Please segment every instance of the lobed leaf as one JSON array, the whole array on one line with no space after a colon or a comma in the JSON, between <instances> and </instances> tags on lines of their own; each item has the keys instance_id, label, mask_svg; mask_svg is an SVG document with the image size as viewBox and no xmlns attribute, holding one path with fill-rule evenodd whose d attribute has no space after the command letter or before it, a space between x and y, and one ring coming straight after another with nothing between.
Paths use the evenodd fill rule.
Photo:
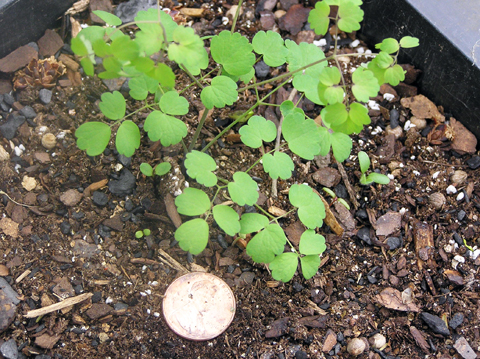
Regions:
<instances>
[{"instance_id":1,"label":"lobed leaf","mask_svg":"<svg viewBox=\"0 0 480 359\"><path fill-rule=\"evenodd\" d=\"M301 157L308 160L312 160L314 156L319 154L320 150L320 140L318 136L317 127L314 121L310 119L305 119L303 115L297 112L289 114L285 117L282 126L282 132L285 139L288 143L290 150Z\"/></svg>"},{"instance_id":2,"label":"lobed leaf","mask_svg":"<svg viewBox=\"0 0 480 359\"><path fill-rule=\"evenodd\" d=\"M327 128L326 127L321 126L317 128L319 129L318 130L321 150L319 154L321 156L327 156L330 150L331 146L331 134Z\"/></svg>"},{"instance_id":3,"label":"lobed leaf","mask_svg":"<svg viewBox=\"0 0 480 359\"><path fill-rule=\"evenodd\" d=\"M397 40L393 38L386 38L380 43L375 45L375 48L385 52L388 54L391 54L396 53L399 49L399 44Z\"/></svg>"},{"instance_id":4,"label":"lobed leaf","mask_svg":"<svg viewBox=\"0 0 480 359\"><path fill-rule=\"evenodd\" d=\"M150 56L155 53L159 52L164 46L164 40L163 31L160 24L153 24L155 26L147 30L140 30L135 33L135 40L134 40L137 44L140 52L146 56Z\"/></svg>"},{"instance_id":5,"label":"lobed leaf","mask_svg":"<svg viewBox=\"0 0 480 359\"><path fill-rule=\"evenodd\" d=\"M126 107L126 103L125 99L122 94L118 91L111 92L113 93L108 92L101 95L101 102L99 103L99 107L103 114L108 118L114 120L122 119L125 115Z\"/></svg>"},{"instance_id":6,"label":"lobed leaf","mask_svg":"<svg viewBox=\"0 0 480 359\"><path fill-rule=\"evenodd\" d=\"M148 132L148 136L153 142L160 140L163 146L170 146L178 143L187 135L188 131L185 123L160 111L154 110L147 117L144 124L144 130Z\"/></svg>"},{"instance_id":7,"label":"lobed leaf","mask_svg":"<svg viewBox=\"0 0 480 359\"><path fill-rule=\"evenodd\" d=\"M309 229L302 233L300 240L299 247L299 252L304 255L318 255L322 253L326 250L325 240L324 236L317 234L313 229Z\"/></svg>"},{"instance_id":8,"label":"lobed leaf","mask_svg":"<svg viewBox=\"0 0 480 359\"><path fill-rule=\"evenodd\" d=\"M213 207L213 215L215 220L221 229L226 233L231 236L233 236L239 232L241 228L239 221L239 217L236 211L228 206L222 205L217 205Z\"/></svg>"},{"instance_id":9,"label":"lobed leaf","mask_svg":"<svg viewBox=\"0 0 480 359\"><path fill-rule=\"evenodd\" d=\"M118 17L108 12L100 10L94 10L92 12L105 22L107 25L114 26L118 26L122 24L122 20Z\"/></svg>"},{"instance_id":10,"label":"lobed leaf","mask_svg":"<svg viewBox=\"0 0 480 359\"><path fill-rule=\"evenodd\" d=\"M397 86L401 81L404 81L406 71L399 65L397 64L392 67L387 68L384 73L384 77L385 81L386 82L393 86Z\"/></svg>"},{"instance_id":11,"label":"lobed leaf","mask_svg":"<svg viewBox=\"0 0 480 359\"><path fill-rule=\"evenodd\" d=\"M351 137L344 133L340 132L335 132L330 135L331 146L333 153L335 157L338 162L342 162L346 160L350 156L351 150L353 145Z\"/></svg>"},{"instance_id":12,"label":"lobed leaf","mask_svg":"<svg viewBox=\"0 0 480 359\"><path fill-rule=\"evenodd\" d=\"M139 49L138 44L134 41L127 35L122 36L117 38L112 41L110 48L111 53L120 60L128 61L132 61L139 56Z\"/></svg>"},{"instance_id":13,"label":"lobed leaf","mask_svg":"<svg viewBox=\"0 0 480 359\"><path fill-rule=\"evenodd\" d=\"M295 104L290 100L284 100L280 106L280 110L283 116L285 117L290 114L293 113L298 113L304 116L305 115L302 109L299 108L295 106Z\"/></svg>"},{"instance_id":14,"label":"lobed leaf","mask_svg":"<svg viewBox=\"0 0 480 359\"><path fill-rule=\"evenodd\" d=\"M187 154L184 164L186 168L188 175L194 179L199 183L207 187L211 187L217 184L217 176L211 172L216 170L216 164L214 159L207 154L199 151L194 150Z\"/></svg>"},{"instance_id":15,"label":"lobed leaf","mask_svg":"<svg viewBox=\"0 0 480 359\"><path fill-rule=\"evenodd\" d=\"M288 49L284 45L284 41L281 36L281 35L273 31L269 30L268 32L260 31L256 33L252 41L253 50L257 53L263 55L263 59L265 63L269 66L273 67L277 67L282 65L286 62L286 58L288 53Z\"/></svg>"},{"instance_id":16,"label":"lobed leaf","mask_svg":"<svg viewBox=\"0 0 480 359\"><path fill-rule=\"evenodd\" d=\"M338 13L339 19L338 24L338 28L343 31L349 33L360 29L360 23L363 19L364 13L360 6L355 4L350 1L342 1L338 9Z\"/></svg>"},{"instance_id":17,"label":"lobed leaf","mask_svg":"<svg viewBox=\"0 0 480 359\"><path fill-rule=\"evenodd\" d=\"M129 93L131 97L137 100L145 100L149 93L155 93L159 83L158 81L144 74L140 76L136 77L130 79L128 84L130 89Z\"/></svg>"},{"instance_id":18,"label":"lobed leaf","mask_svg":"<svg viewBox=\"0 0 480 359\"><path fill-rule=\"evenodd\" d=\"M230 31L224 30L212 38L210 47L212 58L218 63L222 65L229 74L238 76L246 74L250 72L255 62L255 56L252 51L252 47L247 38L237 33L231 33Z\"/></svg>"},{"instance_id":19,"label":"lobed leaf","mask_svg":"<svg viewBox=\"0 0 480 359\"><path fill-rule=\"evenodd\" d=\"M234 182L228 183L228 189L230 196L233 201L243 207L246 204L252 206L257 202L259 195L256 182L245 172L235 172L233 176Z\"/></svg>"},{"instance_id":20,"label":"lobed leaf","mask_svg":"<svg viewBox=\"0 0 480 359\"><path fill-rule=\"evenodd\" d=\"M259 231L265 228L269 223L269 221L267 217L261 214L255 213L245 213L241 215L240 223L241 229L238 233L247 234Z\"/></svg>"},{"instance_id":21,"label":"lobed leaf","mask_svg":"<svg viewBox=\"0 0 480 359\"><path fill-rule=\"evenodd\" d=\"M371 97L375 97L380 89L380 85L372 72L362 67L358 67L352 74L352 83L353 81L352 91L355 97L359 101L364 102L368 102Z\"/></svg>"},{"instance_id":22,"label":"lobed leaf","mask_svg":"<svg viewBox=\"0 0 480 359\"><path fill-rule=\"evenodd\" d=\"M177 208L178 213L183 214L189 216L196 216L201 215L210 209L211 204L207 194L201 190L195 188L187 187L175 200L175 204Z\"/></svg>"},{"instance_id":23,"label":"lobed leaf","mask_svg":"<svg viewBox=\"0 0 480 359\"><path fill-rule=\"evenodd\" d=\"M158 63L152 70L147 73L148 76L158 81L161 85L169 88L173 88L175 85L175 75L170 67L163 63Z\"/></svg>"},{"instance_id":24,"label":"lobed leaf","mask_svg":"<svg viewBox=\"0 0 480 359\"><path fill-rule=\"evenodd\" d=\"M167 39L168 43L169 42L173 41L173 34L178 25L172 18L172 17L163 11L159 10L156 8L152 8L145 11L139 11L135 17L135 22L138 27L143 31L154 33L158 30L159 25L160 21L165 30Z\"/></svg>"},{"instance_id":25,"label":"lobed leaf","mask_svg":"<svg viewBox=\"0 0 480 359\"><path fill-rule=\"evenodd\" d=\"M321 262L319 256L317 255L308 255L300 258L302 273L305 279L309 279L313 277L317 272Z\"/></svg>"},{"instance_id":26,"label":"lobed leaf","mask_svg":"<svg viewBox=\"0 0 480 359\"><path fill-rule=\"evenodd\" d=\"M75 131L75 135L77 138L77 145L81 150L85 150L89 156L96 156L101 154L105 149L109 142L111 135L111 131L110 126L104 123L98 122L87 122L78 127L79 128Z\"/></svg>"},{"instance_id":27,"label":"lobed leaf","mask_svg":"<svg viewBox=\"0 0 480 359\"><path fill-rule=\"evenodd\" d=\"M189 108L189 104L185 97L181 96L175 91L169 91L164 93L159 102L160 110L169 115L184 115L188 113Z\"/></svg>"},{"instance_id":28,"label":"lobed leaf","mask_svg":"<svg viewBox=\"0 0 480 359\"><path fill-rule=\"evenodd\" d=\"M231 105L238 99L237 86L233 80L226 76L218 76L213 78L211 82L211 86L206 87L202 90L201 95L201 100L207 109L212 109L213 107L222 108L227 105Z\"/></svg>"},{"instance_id":29,"label":"lobed leaf","mask_svg":"<svg viewBox=\"0 0 480 359\"><path fill-rule=\"evenodd\" d=\"M245 125L240 128L239 133L241 136L241 141L246 145L252 148L258 148L262 145L262 141L269 142L273 141L276 137L277 131L275 124L271 121L267 121L264 117L260 116L252 116L248 121L248 125Z\"/></svg>"},{"instance_id":30,"label":"lobed leaf","mask_svg":"<svg viewBox=\"0 0 480 359\"><path fill-rule=\"evenodd\" d=\"M277 224L268 224L263 230L255 235L249 242L246 249L247 254L251 256L253 260L258 263L269 263L273 261L275 257L283 252L285 243L287 242L283 229Z\"/></svg>"},{"instance_id":31,"label":"lobed leaf","mask_svg":"<svg viewBox=\"0 0 480 359\"><path fill-rule=\"evenodd\" d=\"M136 149L138 149L140 145L140 141L141 137L139 128L135 123L129 120L125 120L120 126L117 131L116 138L116 148L119 153L127 157L131 157L134 153Z\"/></svg>"},{"instance_id":32,"label":"lobed leaf","mask_svg":"<svg viewBox=\"0 0 480 359\"><path fill-rule=\"evenodd\" d=\"M179 242L179 246L185 251L187 251L194 255L198 255L205 249L208 242L209 232L209 228L207 222L203 219L197 218L188 221L182 224L175 232L175 239Z\"/></svg>"},{"instance_id":33,"label":"lobed leaf","mask_svg":"<svg viewBox=\"0 0 480 359\"><path fill-rule=\"evenodd\" d=\"M174 43L171 43L168 48L168 55L171 60L184 67L193 75L199 75L201 69L207 68L208 64L208 55L204 47L204 44L200 37L194 32L193 28L181 26L178 26L173 33L173 37Z\"/></svg>"},{"instance_id":34,"label":"lobed leaf","mask_svg":"<svg viewBox=\"0 0 480 359\"><path fill-rule=\"evenodd\" d=\"M307 185L301 185L295 184L291 186L289 193L289 199L292 205L299 208L298 211L298 216L300 220L307 228L311 229L322 226L323 222L323 218L325 218L325 210L324 205L319 196Z\"/></svg>"},{"instance_id":35,"label":"lobed leaf","mask_svg":"<svg viewBox=\"0 0 480 359\"><path fill-rule=\"evenodd\" d=\"M321 112L322 119L327 127L331 128L334 132L341 132L349 135L353 133L360 133L363 128L363 126L369 124L371 120L368 114L368 109L360 103L352 103L350 106L350 111L347 111L346 106L343 104L338 103L336 104L326 106Z\"/></svg>"},{"instance_id":36,"label":"lobed leaf","mask_svg":"<svg viewBox=\"0 0 480 359\"><path fill-rule=\"evenodd\" d=\"M274 260L269 264L269 268L272 273L272 277L276 280L284 282L290 281L293 277L297 269L298 265L298 253L287 252L276 256Z\"/></svg>"},{"instance_id":37,"label":"lobed leaf","mask_svg":"<svg viewBox=\"0 0 480 359\"><path fill-rule=\"evenodd\" d=\"M303 92L308 99L316 104L324 106L326 104L320 99L319 95L318 86L320 82L319 79L312 76L306 75L299 76L294 76L292 84L299 92Z\"/></svg>"},{"instance_id":38,"label":"lobed leaf","mask_svg":"<svg viewBox=\"0 0 480 359\"><path fill-rule=\"evenodd\" d=\"M344 89L340 86L335 86L341 81L341 76L340 72L337 67L326 67L322 72L319 77L318 91L318 95L320 99L323 103L334 104L338 102L343 102L344 98Z\"/></svg>"},{"instance_id":39,"label":"lobed leaf","mask_svg":"<svg viewBox=\"0 0 480 359\"><path fill-rule=\"evenodd\" d=\"M294 164L291 158L286 154L282 152L274 152L273 155L268 153L263 156L262 159L264 169L269 175L273 179L281 178L281 179L285 180L291 177L294 169Z\"/></svg>"},{"instance_id":40,"label":"lobed leaf","mask_svg":"<svg viewBox=\"0 0 480 359\"><path fill-rule=\"evenodd\" d=\"M329 16L330 12L330 7L328 3L324 1L320 1L315 4L315 8L310 11L308 18L308 23L310 23L310 27L314 30L317 35L325 35L328 30L330 22Z\"/></svg>"}]
</instances>

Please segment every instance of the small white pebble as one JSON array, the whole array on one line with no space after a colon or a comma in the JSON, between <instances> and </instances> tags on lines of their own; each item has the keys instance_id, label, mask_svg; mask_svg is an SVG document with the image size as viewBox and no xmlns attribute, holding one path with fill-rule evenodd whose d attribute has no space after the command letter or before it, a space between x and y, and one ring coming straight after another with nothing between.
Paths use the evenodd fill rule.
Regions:
<instances>
[{"instance_id":1,"label":"small white pebble","mask_svg":"<svg viewBox=\"0 0 480 359\"><path fill-rule=\"evenodd\" d=\"M391 101L396 97L394 95L389 93L385 93L383 96L384 99L390 102Z\"/></svg>"},{"instance_id":2,"label":"small white pebble","mask_svg":"<svg viewBox=\"0 0 480 359\"><path fill-rule=\"evenodd\" d=\"M360 43L361 42L357 39L358 40L353 40L355 41L351 42L349 46L353 48L357 47Z\"/></svg>"},{"instance_id":3,"label":"small white pebble","mask_svg":"<svg viewBox=\"0 0 480 359\"><path fill-rule=\"evenodd\" d=\"M365 51L366 50L362 47L359 47L357 50L357 51L359 54L363 54Z\"/></svg>"},{"instance_id":4,"label":"small white pebble","mask_svg":"<svg viewBox=\"0 0 480 359\"><path fill-rule=\"evenodd\" d=\"M406 131L407 131L411 128L416 127L416 125L412 124L410 120L408 120L405 122L404 129Z\"/></svg>"},{"instance_id":5,"label":"small white pebble","mask_svg":"<svg viewBox=\"0 0 480 359\"><path fill-rule=\"evenodd\" d=\"M145 293L148 295L151 295L151 291L152 290L148 289L146 291L145 289Z\"/></svg>"},{"instance_id":6,"label":"small white pebble","mask_svg":"<svg viewBox=\"0 0 480 359\"><path fill-rule=\"evenodd\" d=\"M465 258L463 256L457 255L454 257L454 261L455 260L460 263L465 263Z\"/></svg>"},{"instance_id":7,"label":"small white pebble","mask_svg":"<svg viewBox=\"0 0 480 359\"><path fill-rule=\"evenodd\" d=\"M148 309L146 310L147 314L149 314L150 316L151 311L152 310Z\"/></svg>"},{"instance_id":8,"label":"small white pebble","mask_svg":"<svg viewBox=\"0 0 480 359\"><path fill-rule=\"evenodd\" d=\"M477 249L472 252L471 251L469 252L472 259L475 260L477 259L480 254L480 249Z\"/></svg>"},{"instance_id":9,"label":"small white pebble","mask_svg":"<svg viewBox=\"0 0 480 359\"><path fill-rule=\"evenodd\" d=\"M187 189L189 187L189 183L190 182L186 181L185 180L184 185Z\"/></svg>"},{"instance_id":10,"label":"small white pebble","mask_svg":"<svg viewBox=\"0 0 480 359\"><path fill-rule=\"evenodd\" d=\"M372 54L372 51L369 49L368 48L365 52L366 55L368 55Z\"/></svg>"},{"instance_id":11,"label":"small white pebble","mask_svg":"<svg viewBox=\"0 0 480 359\"><path fill-rule=\"evenodd\" d=\"M458 190L454 187L456 186L450 185L449 185L446 190L446 193L449 194L455 194L457 191Z\"/></svg>"},{"instance_id":12,"label":"small white pebble","mask_svg":"<svg viewBox=\"0 0 480 359\"><path fill-rule=\"evenodd\" d=\"M120 171L122 170L123 166L121 163L117 163L115 166L115 171L119 172Z\"/></svg>"},{"instance_id":13,"label":"small white pebble","mask_svg":"<svg viewBox=\"0 0 480 359\"><path fill-rule=\"evenodd\" d=\"M153 316L158 318L160 315L160 313L159 312L155 312L154 311Z\"/></svg>"},{"instance_id":14,"label":"small white pebble","mask_svg":"<svg viewBox=\"0 0 480 359\"><path fill-rule=\"evenodd\" d=\"M25 151L21 149L20 146L15 146L14 151L15 155L17 156L21 156L23 153Z\"/></svg>"},{"instance_id":15,"label":"small white pebble","mask_svg":"<svg viewBox=\"0 0 480 359\"><path fill-rule=\"evenodd\" d=\"M109 304L113 302L113 299L110 297L108 297L105 301L106 304Z\"/></svg>"},{"instance_id":16,"label":"small white pebble","mask_svg":"<svg viewBox=\"0 0 480 359\"><path fill-rule=\"evenodd\" d=\"M176 190L174 193L175 198L176 197L180 195L181 193L182 195L182 190L178 189L180 190Z\"/></svg>"},{"instance_id":17,"label":"small white pebble","mask_svg":"<svg viewBox=\"0 0 480 359\"><path fill-rule=\"evenodd\" d=\"M411 160L415 160L416 156L414 155L413 154L410 158Z\"/></svg>"},{"instance_id":18,"label":"small white pebble","mask_svg":"<svg viewBox=\"0 0 480 359\"><path fill-rule=\"evenodd\" d=\"M456 200L459 201L463 200L464 196L464 192L461 192L457 195Z\"/></svg>"},{"instance_id":19,"label":"small white pebble","mask_svg":"<svg viewBox=\"0 0 480 359\"><path fill-rule=\"evenodd\" d=\"M432 177L434 179L436 179L440 173L440 171L438 171L434 173L433 172Z\"/></svg>"},{"instance_id":20,"label":"small white pebble","mask_svg":"<svg viewBox=\"0 0 480 359\"><path fill-rule=\"evenodd\" d=\"M323 38L321 39L313 42L313 43L315 46L320 47L326 46L327 43L325 38Z\"/></svg>"},{"instance_id":21,"label":"small white pebble","mask_svg":"<svg viewBox=\"0 0 480 359\"><path fill-rule=\"evenodd\" d=\"M144 292L140 292L140 295L144 297L148 295ZM151 314L149 312L148 310L148 314Z\"/></svg>"},{"instance_id":22,"label":"small white pebble","mask_svg":"<svg viewBox=\"0 0 480 359\"><path fill-rule=\"evenodd\" d=\"M368 102L368 107L373 110L380 110L380 106L379 105L376 101L371 100L369 101Z\"/></svg>"},{"instance_id":23,"label":"small white pebble","mask_svg":"<svg viewBox=\"0 0 480 359\"><path fill-rule=\"evenodd\" d=\"M403 215L409 210L405 208L401 208L399 212L402 216Z\"/></svg>"},{"instance_id":24,"label":"small white pebble","mask_svg":"<svg viewBox=\"0 0 480 359\"><path fill-rule=\"evenodd\" d=\"M229 22L229 21L228 17L222 17L222 23L223 25L227 25Z\"/></svg>"},{"instance_id":25,"label":"small white pebble","mask_svg":"<svg viewBox=\"0 0 480 359\"><path fill-rule=\"evenodd\" d=\"M394 180L394 175L390 174L387 174L387 177L392 180Z\"/></svg>"},{"instance_id":26,"label":"small white pebble","mask_svg":"<svg viewBox=\"0 0 480 359\"><path fill-rule=\"evenodd\" d=\"M66 134L66 132L64 131L62 131L58 133L56 137L58 138L56 139L61 139L65 138Z\"/></svg>"}]
</instances>

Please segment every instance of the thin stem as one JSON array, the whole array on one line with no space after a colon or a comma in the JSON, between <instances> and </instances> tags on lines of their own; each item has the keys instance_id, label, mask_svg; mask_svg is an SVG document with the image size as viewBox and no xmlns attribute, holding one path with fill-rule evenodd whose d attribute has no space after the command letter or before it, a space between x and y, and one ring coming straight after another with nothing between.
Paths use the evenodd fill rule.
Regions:
<instances>
[{"instance_id":1,"label":"thin stem","mask_svg":"<svg viewBox=\"0 0 480 359\"><path fill-rule=\"evenodd\" d=\"M208 115L209 110L206 108L205 108L201 118L195 132L190 144L188 148L188 152L191 152L198 138L203 127L205 122Z\"/></svg>"},{"instance_id":2,"label":"thin stem","mask_svg":"<svg viewBox=\"0 0 480 359\"><path fill-rule=\"evenodd\" d=\"M181 143L185 154L189 153L188 152L188 150L185 143L183 139L182 139Z\"/></svg>"},{"instance_id":3,"label":"thin stem","mask_svg":"<svg viewBox=\"0 0 480 359\"><path fill-rule=\"evenodd\" d=\"M275 217L266 211L257 204L255 202L254 206L259 210L264 213L264 214L270 218L272 219L270 220L276 221L276 217Z\"/></svg>"},{"instance_id":4,"label":"thin stem","mask_svg":"<svg viewBox=\"0 0 480 359\"><path fill-rule=\"evenodd\" d=\"M234 16L231 29L231 33L233 34L234 32L237 20L238 19L242 4L243 4L243 0L240 0Z\"/></svg>"},{"instance_id":5,"label":"thin stem","mask_svg":"<svg viewBox=\"0 0 480 359\"><path fill-rule=\"evenodd\" d=\"M203 89L204 87L191 73L183 64L178 64L181 66L182 70L186 72L189 77L201 88L199 89Z\"/></svg>"}]
</instances>

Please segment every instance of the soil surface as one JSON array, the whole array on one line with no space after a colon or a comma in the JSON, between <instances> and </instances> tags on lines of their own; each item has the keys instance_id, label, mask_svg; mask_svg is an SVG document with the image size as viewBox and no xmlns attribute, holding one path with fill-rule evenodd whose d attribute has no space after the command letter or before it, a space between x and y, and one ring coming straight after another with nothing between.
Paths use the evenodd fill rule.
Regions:
<instances>
[{"instance_id":1,"label":"soil surface","mask_svg":"<svg viewBox=\"0 0 480 359\"><path fill-rule=\"evenodd\" d=\"M290 209L285 196L292 183L308 183L326 198L333 217L319 231L328 241L318 273L308 282L298 272L289 283L274 282L266 266L252 263L242 246L213 225L207 250L192 259L173 242L175 227L166 209L176 193L192 182L182 172L182 147L165 148L143 136L141 149L130 159L117 155L113 140L102 156L91 158L77 148L73 133L85 121L103 119L98 107L100 95L108 89L100 79L83 77L80 83L71 68L51 90L51 101L46 101L41 85L3 95L1 128L11 116L33 111L9 139L2 131L3 156L0 165L0 232L1 274L5 282L0 283L1 333L0 353L9 358L8 347L20 357L61 358L338 358L351 357L347 344L367 345L359 358L476 358L480 348L479 215L480 202L479 173L480 159L475 152L476 139L457 121L427 99L417 95L415 84L419 72L407 65L407 81L394 88L385 85L369 109L373 122L354 138L353 154L342 166L330 157L307 161L295 158L297 168L291 180L278 182L278 196L272 196L272 183L258 165L250 173L257 178L263 208ZM183 272L178 268L211 272L229 283L237 301L235 319L225 332L213 340L198 342L183 339L170 330L162 316L162 299L168 285ZM257 31L277 28L285 38L312 42L320 39L298 18L312 3L281 1L247 1L238 23L239 32L251 38ZM246 170L260 155L239 142L238 127L233 130L209 150L219 166L218 176L229 179L236 170ZM180 17L179 21L190 21L201 36L212 35L231 26L231 2L185 2L183 7L205 9L201 17ZM198 143L198 149L230 122L229 114L254 103L255 93L242 94L237 107L213 111ZM391 176L390 185L360 186L357 154L360 149L369 153L374 170ZM38 317L28 318L27 312L84 294L89 298L80 303ZM154 164L167 160L173 165L169 175L153 179L140 175L139 166L142 162ZM191 102L190 113L185 118L192 136L202 108L196 99L198 88L192 87L183 94ZM294 214L280 221L292 243L296 243L304 229ZM351 39L341 34L341 53L367 49L361 41L352 48ZM302 98L299 104L310 118L316 119L321 108ZM350 211L321 191L326 186L350 204ZM271 98L271 103L281 103L293 90L288 85ZM280 115L270 108L260 108L258 113L276 122ZM347 74L368 56L354 61L341 60ZM151 235L138 239L134 232L150 228ZM283 67L269 70L266 79L287 70ZM19 300L13 306L7 290L14 289ZM140 112L134 119L141 124L148 113ZM190 80L179 75L177 89ZM141 105L131 101L126 108L130 112ZM88 10L75 16L84 22ZM233 207L240 213L252 208ZM109 82L110 88L123 84Z\"/></svg>"}]
</instances>

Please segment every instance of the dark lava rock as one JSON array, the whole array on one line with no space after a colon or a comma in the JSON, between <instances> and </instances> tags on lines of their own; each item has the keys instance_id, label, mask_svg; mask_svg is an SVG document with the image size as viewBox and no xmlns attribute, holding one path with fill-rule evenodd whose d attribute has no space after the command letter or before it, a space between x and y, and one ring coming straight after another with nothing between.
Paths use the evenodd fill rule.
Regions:
<instances>
[{"instance_id":1,"label":"dark lava rock","mask_svg":"<svg viewBox=\"0 0 480 359\"><path fill-rule=\"evenodd\" d=\"M17 305L20 301L18 298L18 294L14 291L3 277L0 280L0 333L7 329L14 319Z\"/></svg>"},{"instance_id":2,"label":"dark lava rock","mask_svg":"<svg viewBox=\"0 0 480 359\"><path fill-rule=\"evenodd\" d=\"M16 343L14 339L10 339L2 344L0 347L0 351L4 358L9 359L17 359L18 357L18 348Z\"/></svg>"},{"instance_id":3,"label":"dark lava rock","mask_svg":"<svg viewBox=\"0 0 480 359\"><path fill-rule=\"evenodd\" d=\"M464 244L462 237L457 233L456 232L453 234L453 238L455 241L459 246L463 246Z\"/></svg>"},{"instance_id":4,"label":"dark lava rock","mask_svg":"<svg viewBox=\"0 0 480 359\"><path fill-rule=\"evenodd\" d=\"M36 117L37 115L33 108L29 106L24 106L23 108L19 110L19 113L28 119L32 119Z\"/></svg>"},{"instance_id":5,"label":"dark lava rock","mask_svg":"<svg viewBox=\"0 0 480 359\"><path fill-rule=\"evenodd\" d=\"M41 89L39 92L39 98L42 103L47 104L51 102L52 96L52 91L47 89Z\"/></svg>"},{"instance_id":6,"label":"dark lava rock","mask_svg":"<svg viewBox=\"0 0 480 359\"><path fill-rule=\"evenodd\" d=\"M355 216L356 217L360 219L364 220L368 219L368 215L366 210L364 209L360 209L356 211Z\"/></svg>"},{"instance_id":7,"label":"dark lava rock","mask_svg":"<svg viewBox=\"0 0 480 359\"><path fill-rule=\"evenodd\" d=\"M305 352L301 350L300 350L295 353L295 358L298 359L306 359L308 358L308 354Z\"/></svg>"},{"instance_id":8,"label":"dark lava rock","mask_svg":"<svg viewBox=\"0 0 480 359\"><path fill-rule=\"evenodd\" d=\"M392 109L390 112L390 127L393 129L399 126L399 111L396 109Z\"/></svg>"},{"instance_id":9,"label":"dark lava rock","mask_svg":"<svg viewBox=\"0 0 480 359\"><path fill-rule=\"evenodd\" d=\"M449 336L450 332L447 327L444 321L440 318L439 317L426 312L422 312L420 315L421 319L427 324L434 333L440 334L445 336Z\"/></svg>"},{"instance_id":10,"label":"dark lava rock","mask_svg":"<svg viewBox=\"0 0 480 359\"><path fill-rule=\"evenodd\" d=\"M15 101L15 99L11 94L7 93L6 92L3 96L3 102L4 102L11 107L12 107Z\"/></svg>"},{"instance_id":11,"label":"dark lava rock","mask_svg":"<svg viewBox=\"0 0 480 359\"><path fill-rule=\"evenodd\" d=\"M70 234L71 226L69 222L67 221L63 221L60 225L60 229L62 234L66 235Z\"/></svg>"},{"instance_id":12,"label":"dark lava rock","mask_svg":"<svg viewBox=\"0 0 480 359\"><path fill-rule=\"evenodd\" d=\"M127 309L129 307L128 304L120 302L114 304L114 310L118 311L121 310Z\"/></svg>"},{"instance_id":13,"label":"dark lava rock","mask_svg":"<svg viewBox=\"0 0 480 359\"><path fill-rule=\"evenodd\" d=\"M460 221L461 221L465 218L466 214L467 213L463 210L460 210L457 215L457 219Z\"/></svg>"},{"instance_id":14,"label":"dark lava rock","mask_svg":"<svg viewBox=\"0 0 480 359\"><path fill-rule=\"evenodd\" d=\"M270 70L270 66L269 66L262 60L258 62L258 63L254 65L255 71L256 76L259 78L264 78L269 74Z\"/></svg>"},{"instance_id":15,"label":"dark lava rock","mask_svg":"<svg viewBox=\"0 0 480 359\"><path fill-rule=\"evenodd\" d=\"M130 22L134 21L134 19L137 13L142 10L146 11L151 8L157 8L157 0L129 0L131 1L124 2L118 5L115 10L115 15L119 17L123 22L123 23Z\"/></svg>"},{"instance_id":16,"label":"dark lava rock","mask_svg":"<svg viewBox=\"0 0 480 359\"><path fill-rule=\"evenodd\" d=\"M124 155L119 154L117 160L125 167L129 167L131 164L132 159L131 157L127 157Z\"/></svg>"},{"instance_id":17,"label":"dark lava rock","mask_svg":"<svg viewBox=\"0 0 480 359\"><path fill-rule=\"evenodd\" d=\"M7 120L4 124L0 125L0 131L4 137L8 140L9 140L13 139L18 128L19 127L25 122L26 118L24 116L17 114L13 114L13 113L8 116Z\"/></svg>"},{"instance_id":18,"label":"dark lava rock","mask_svg":"<svg viewBox=\"0 0 480 359\"><path fill-rule=\"evenodd\" d=\"M97 303L101 301L102 299L102 293L98 291L96 293L95 291L92 297L91 296L92 303Z\"/></svg>"},{"instance_id":19,"label":"dark lava rock","mask_svg":"<svg viewBox=\"0 0 480 359\"><path fill-rule=\"evenodd\" d=\"M461 313L455 313L452 318L449 322L449 326L453 329L455 329L462 324L464 319L464 315Z\"/></svg>"},{"instance_id":20,"label":"dark lava rock","mask_svg":"<svg viewBox=\"0 0 480 359\"><path fill-rule=\"evenodd\" d=\"M388 238L387 239L387 244L389 245L389 249L392 250L399 248L402 246L402 242L400 238L396 237L390 237Z\"/></svg>"},{"instance_id":21,"label":"dark lava rock","mask_svg":"<svg viewBox=\"0 0 480 359\"><path fill-rule=\"evenodd\" d=\"M370 236L370 228L368 227L364 227L360 229L359 230L357 233L357 237L369 245L371 245L372 244Z\"/></svg>"},{"instance_id":22,"label":"dark lava rock","mask_svg":"<svg viewBox=\"0 0 480 359\"><path fill-rule=\"evenodd\" d=\"M335 186L334 191L337 197L345 199L348 199L348 192L344 184L339 184Z\"/></svg>"},{"instance_id":23,"label":"dark lava rock","mask_svg":"<svg viewBox=\"0 0 480 359\"><path fill-rule=\"evenodd\" d=\"M100 207L101 207L105 206L108 202L108 196L104 193L100 191L95 191L92 196L92 202L96 205Z\"/></svg>"},{"instance_id":24,"label":"dark lava rock","mask_svg":"<svg viewBox=\"0 0 480 359\"><path fill-rule=\"evenodd\" d=\"M128 169L123 169L120 174L119 178L116 180L111 180L108 185L110 192L118 196L125 196L131 194L135 186L135 177Z\"/></svg>"},{"instance_id":25,"label":"dark lava rock","mask_svg":"<svg viewBox=\"0 0 480 359\"><path fill-rule=\"evenodd\" d=\"M474 170L480 167L480 156L473 156L473 157L466 161L467 165L472 169Z\"/></svg>"}]
</instances>

